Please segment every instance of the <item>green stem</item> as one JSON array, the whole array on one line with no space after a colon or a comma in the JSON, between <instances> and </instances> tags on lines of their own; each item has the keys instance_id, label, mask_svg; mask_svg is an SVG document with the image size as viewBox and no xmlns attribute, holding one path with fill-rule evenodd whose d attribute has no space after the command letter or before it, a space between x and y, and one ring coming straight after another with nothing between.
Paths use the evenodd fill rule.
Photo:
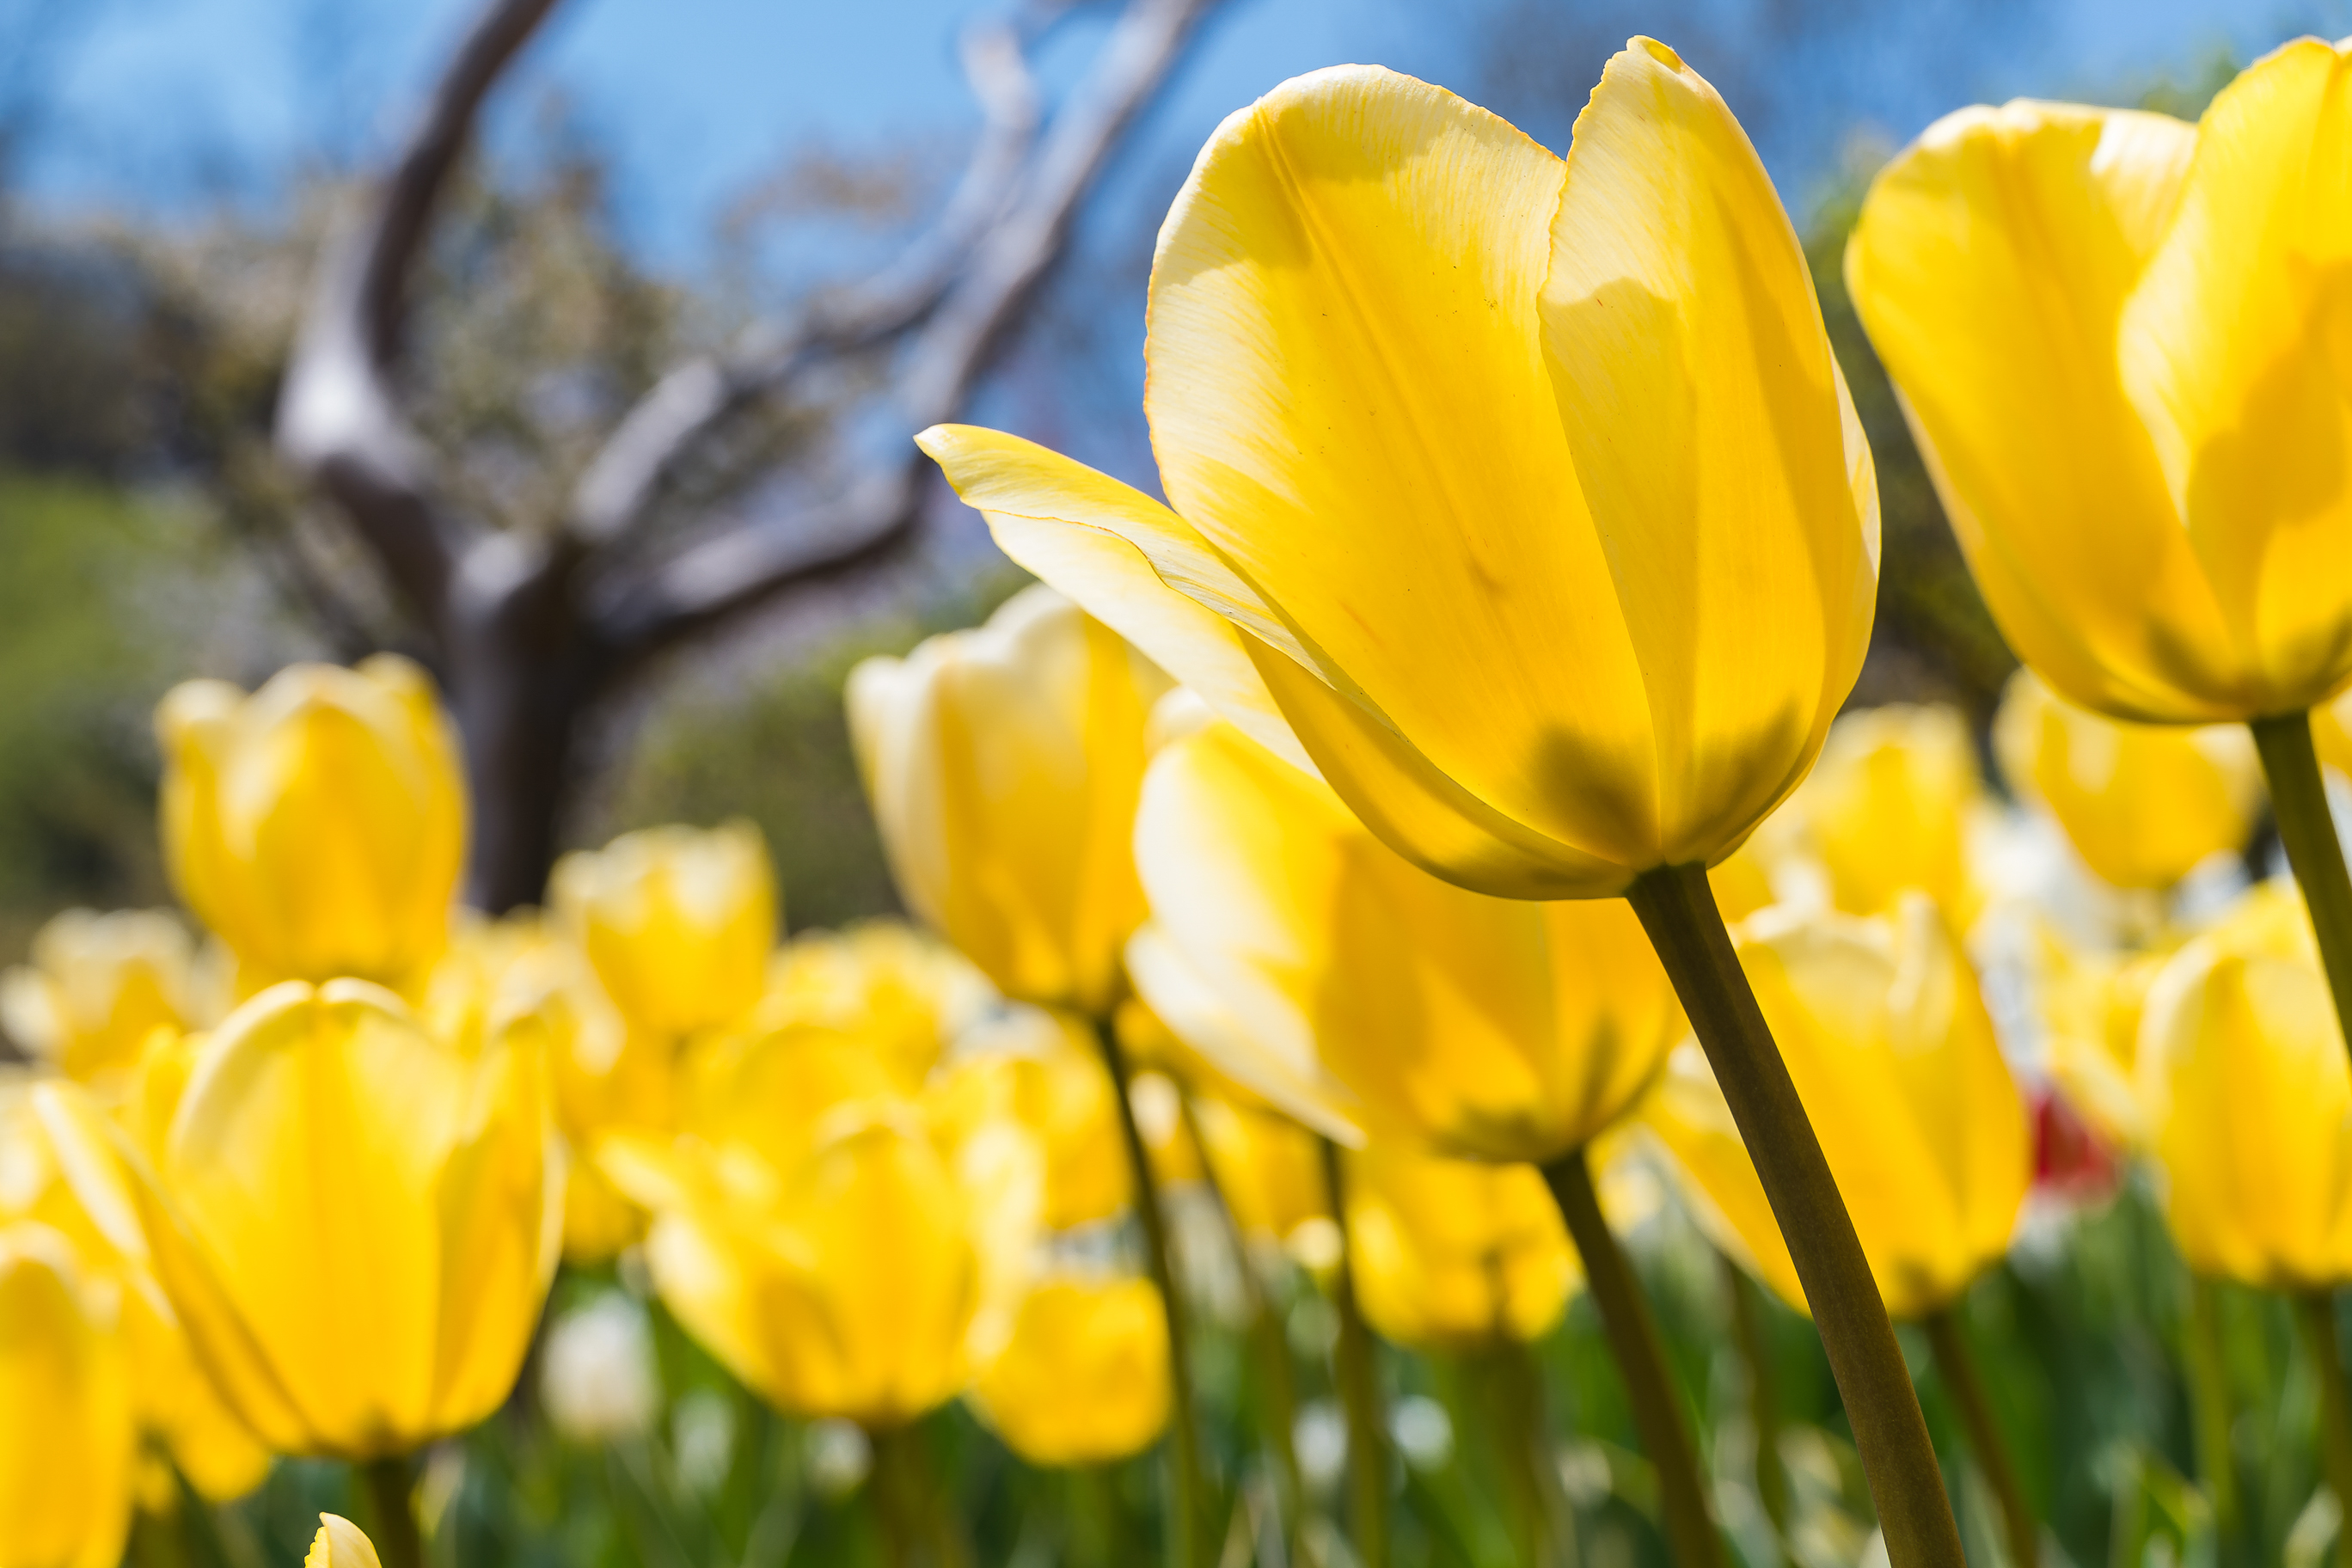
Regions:
<instances>
[{"instance_id":1,"label":"green stem","mask_svg":"<svg viewBox=\"0 0 2352 1568\"><path fill-rule=\"evenodd\" d=\"M1836 1381L1876 1507L1891 1568L1964 1568L1965 1559L1938 1465L1901 1352L1852 1223L1797 1091L1739 964L1701 865L1654 868L1636 879L1626 894L1672 980L1738 1128L1789 1249Z\"/></svg>"},{"instance_id":2,"label":"green stem","mask_svg":"<svg viewBox=\"0 0 2352 1568\"><path fill-rule=\"evenodd\" d=\"M932 1568L971 1568L971 1553L961 1527L932 1478L920 1428L910 1425L868 1432L874 1458L869 1489L884 1546L885 1559L896 1568L909 1568L927 1560Z\"/></svg>"},{"instance_id":3,"label":"green stem","mask_svg":"<svg viewBox=\"0 0 2352 1568\"><path fill-rule=\"evenodd\" d=\"M1175 1279L1169 1228L1130 1099L1130 1071L1109 1019L1097 1019L1094 1027L1099 1048L1113 1081L1118 1112L1134 1187L1134 1205L1144 1235L1149 1271L1161 1296L1169 1345L1171 1398L1170 1430L1173 1474L1171 1553L1177 1568L1201 1568L1204 1543L1205 1489L1185 1305Z\"/></svg>"},{"instance_id":4,"label":"green stem","mask_svg":"<svg viewBox=\"0 0 2352 1568\"><path fill-rule=\"evenodd\" d=\"M1643 1291L1601 1212L1584 1150L1580 1148L1543 1166L1543 1171L1582 1263L1589 1292L1599 1311L1644 1450L1658 1476L1662 1522L1675 1560L1682 1568L1720 1568L1724 1557L1681 1394L1676 1389Z\"/></svg>"},{"instance_id":5,"label":"green stem","mask_svg":"<svg viewBox=\"0 0 2352 1568\"><path fill-rule=\"evenodd\" d=\"M1353 1545L1361 1568L1389 1568L1389 1524L1387 1510L1388 1457L1381 1401L1378 1391L1372 1339L1360 1311L1353 1284L1353 1247L1346 1218L1345 1184L1339 1148L1328 1139L1318 1139L1332 1215L1343 1240L1332 1286L1339 1330L1335 1349L1335 1374L1347 1424Z\"/></svg>"},{"instance_id":6,"label":"green stem","mask_svg":"<svg viewBox=\"0 0 2352 1568\"><path fill-rule=\"evenodd\" d=\"M2014 1568L2039 1568L2039 1524L2027 1500L1997 1423L1974 1360L1954 1310L1949 1306L1928 1316L1924 1324L1940 1375L1959 1408L1977 1464L1992 1490L2002 1514Z\"/></svg>"},{"instance_id":7,"label":"green stem","mask_svg":"<svg viewBox=\"0 0 2352 1568\"><path fill-rule=\"evenodd\" d=\"M1480 1368L1493 1417L1504 1484L1509 1494L1520 1561L1533 1568L1570 1568L1574 1561L1573 1537L1559 1511L1562 1500L1545 1477L1549 1465L1541 1372L1527 1344L1507 1337L1482 1355Z\"/></svg>"},{"instance_id":8,"label":"green stem","mask_svg":"<svg viewBox=\"0 0 2352 1568\"><path fill-rule=\"evenodd\" d=\"M2199 1469L2212 1510L2223 1563L2235 1563L2242 1554L2241 1512L2231 1433L2233 1419L2223 1354L2217 1286L2203 1275L2191 1274L2186 1363Z\"/></svg>"},{"instance_id":9,"label":"green stem","mask_svg":"<svg viewBox=\"0 0 2352 1568\"><path fill-rule=\"evenodd\" d=\"M1180 1085L1179 1102L1185 1132L1199 1154L1203 1181L1236 1261L1252 1343L1258 1362L1261 1420L1265 1441L1272 1458L1284 1539L1292 1562L1301 1562L1299 1531L1304 1519L1304 1489L1295 1447L1296 1389L1285 1326L1268 1300L1252 1258L1247 1241L1226 1197L1202 1134L1195 1101L1189 1087Z\"/></svg>"},{"instance_id":10,"label":"green stem","mask_svg":"<svg viewBox=\"0 0 2352 1568\"><path fill-rule=\"evenodd\" d=\"M383 1568L423 1568L423 1546L413 1503L413 1479L408 1458L403 1456L374 1459L360 1468L372 1514L369 1533Z\"/></svg>"},{"instance_id":11,"label":"green stem","mask_svg":"<svg viewBox=\"0 0 2352 1568\"><path fill-rule=\"evenodd\" d=\"M2352 881L2333 822L2306 710L2249 721L2269 787L2273 819L2309 913L2343 1037L2352 1049Z\"/></svg>"},{"instance_id":12,"label":"green stem","mask_svg":"<svg viewBox=\"0 0 2352 1568\"><path fill-rule=\"evenodd\" d=\"M2352 1395L2347 1395L2344 1366L2338 1344L2333 1292L2321 1289L2296 1293L2293 1299L2296 1319L2313 1363L2321 1398L2324 1473L2347 1519L2352 1518ZM2340 1563L2348 1560L2340 1533L2336 1559Z\"/></svg>"},{"instance_id":13,"label":"green stem","mask_svg":"<svg viewBox=\"0 0 2352 1568\"><path fill-rule=\"evenodd\" d=\"M1756 1444L1755 1481L1759 1502L1773 1530L1777 1550L1783 1563L1794 1563L1788 1550L1790 1518L1788 1478L1779 1452L1781 1426L1778 1387L1755 1286L1728 1257L1718 1253L1719 1268L1733 1319L1736 1341L1748 1374L1751 1425Z\"/></svg>"}]
</instances>

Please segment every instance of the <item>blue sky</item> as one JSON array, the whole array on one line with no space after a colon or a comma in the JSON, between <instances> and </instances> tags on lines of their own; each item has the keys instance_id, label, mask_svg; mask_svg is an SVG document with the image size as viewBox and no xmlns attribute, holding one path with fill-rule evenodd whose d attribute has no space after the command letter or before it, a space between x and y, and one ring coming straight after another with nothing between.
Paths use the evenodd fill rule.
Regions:
<instances>
[{"instance_id":1,"label":"blue sky","mask_svg":"<svg viewBox=\"0 0 2352 1568\"><path fill-rule=\"evenodd\" d=\"M990 0L568 0L499 101L493 135L506 135L556 88L615 153L629 232L660 264L689 271L704 257L712 215L786 149L817 139L849 151L909 137L949 138L974 119L951 58L954 27ZM381 151L413 108L471 7L467 0L68 0L91 19L62 41L47 72L54 112L19 172L26 191L49 205L194 208L222 192L265 203L299 160L320 151L362 160ZM1759 142L1795 202L1857 122L1898 142L1959 101L2012 95L2114 96L2231 48L2242 58L2298 30L2352 31L2347 0L1888 0L1835 49L1779 62L1759 87L1780 109ZM1232 0L1123 164L1129 184L1161 184L1223 114L1289 74L1340 60L1376 60L1475 93L1513 37L1497 20L1515 0ZM1652 5L1558 0L1558 9L1655 31L1699 62L1712 44L1732 63L1751 0L1663 0ZM1049 79L1067 79L1099 31L1082 22L1068 28L1048 58ZM1575 105L1570 100L1535 132L1556 142ZM1867 13L1855 0L1810 0Z\"/></svg>"}]
</instances>

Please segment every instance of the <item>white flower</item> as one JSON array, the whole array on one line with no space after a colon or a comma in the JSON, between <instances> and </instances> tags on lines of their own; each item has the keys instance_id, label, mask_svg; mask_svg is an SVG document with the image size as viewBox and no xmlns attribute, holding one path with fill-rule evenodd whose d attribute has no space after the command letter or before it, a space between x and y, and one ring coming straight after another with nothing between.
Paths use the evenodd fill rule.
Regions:
<instances>
[{"instance_id":1,"label":"white flower","mask_svg":"<svg viewBox=\"0 0 2352 1568\"><path fill-rule=\"evenodd\" d=\"M648 1326L643 1307L621 1292L608 1292L559 1318L548 1335L542 1366L541 1396L552 1425L565 1438L585 1445L642 1434L652 1424L660 1397Z\"/></svg>"}]
</instances>

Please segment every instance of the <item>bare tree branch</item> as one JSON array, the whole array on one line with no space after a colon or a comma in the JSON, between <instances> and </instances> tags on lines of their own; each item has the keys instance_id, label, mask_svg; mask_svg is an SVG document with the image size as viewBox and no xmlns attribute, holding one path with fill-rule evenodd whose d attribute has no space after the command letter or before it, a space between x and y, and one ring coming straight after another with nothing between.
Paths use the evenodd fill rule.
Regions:
<instances>
[{"instance_id":1,"label":"bare tree branch","mask_svg":"<svg viewBox=\"0 0 2352 1568\"><path fill-rule=\"evenodd\" d=\"M693 545L619 589L595 617L601 640L625 662L644 656L783 592L870 563L899 548L919 517L927 465L912 448L911 435L960 412L982 370L1065 245L1076 211L1121 136L1180 58L1191 31L1218 0L1131 0L1099 54L1095 71L1055 118L1013 202L985 229L911 342L891 400L908 439L851 480L838 499L796 517L751 523Z\"/></svg>"},{"instance_id":2,"label":"bare tree branch","mask_svg":"<svg viewBox=\"0 0 2352 1568\"><path fill-rule=\"evenodd\" d=\"M457 551L431 501L433 461L399 412L390 384L398 351L407 282L442 194L489 89L551 9L555 0L492 0L470 31L394 169L362 218L337 229L326 246L280 399L277 444L289 461L336 500L383 566L409 608L436 638L445 617Z\"/></svg>"},{"instance_id":3,"label":"bare tree branch","mask_svg":"<svg viewBox=\"0 0 2352 1568\"><path fill-rule=\"evenodd\" d=\"M761 324L730 357L700 356L670 371L635 405L584 471L574 492L568 523L574 537L590 550L622 539L643 519L679 465L722 424L756 403L780 395L811 362L870 348L912 328L943 298L978 239L1003 211L1026 166L1039 123L1039 103L1017 28L1009 23L983 23L966 29L960 47L967 79L984 112L983 129L962 177L938 221L883 272L862 284L819 298L792 321Z\"/></svg>"}]
</instances>

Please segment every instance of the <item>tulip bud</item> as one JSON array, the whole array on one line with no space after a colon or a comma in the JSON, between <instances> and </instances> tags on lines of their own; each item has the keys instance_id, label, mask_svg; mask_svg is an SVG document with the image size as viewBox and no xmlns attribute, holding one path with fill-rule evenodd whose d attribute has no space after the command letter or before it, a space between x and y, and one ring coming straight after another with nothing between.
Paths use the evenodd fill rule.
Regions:
<instances>
[{"instance_id":1,"label":"tulip bud","mask_svg":"<svg viewBox=\"0 0 2352 1568\"><path fill-rule=\"evenodd\" d=\"M1025 1295L1015 1315L1009 1340L977 1379L971 1395L987 1421L1018 1456L1036 1466L1069 1466L1108 1463L1136 1454L1153 1441L1168 1423L1171 1392L1166 1320L1156 1286L1143 1279L1093 1279L1062 1276L1041 1280Z\"/></svg>"},{"instance_id":2,"label":"tulip bud","mask_svg":"<svg viewBox=\"0 0 2352 1568\"><path fill-rule=\"evenodd\" d=\"M682 1037L726 1026L744 1015L760 997L779 921L778 893L763 841L755 826L740 819L709 830L672 826L624 834L599 851L573 852L559 861L550 880L550 900L557 917L586 956L613 1002L635 1029L664 1037Z\"/></svg>"},{"instance_id":3,"label":"tulip bud","mask_svg":"<svg viewBox=\"0 0 2352 1568\"><path fill-rule=\"evenodd\" d=\"M1143 999L1194 1047L1303 1121L1496 1161L1545 1161L1585 1143L1633 1104L1685 1026L1670 984L1631 908L1618 900L1544 904L1487 897L1445 883L1388 848L1323 784L1283 763L1230 725L1217 724L1170 743L1152 760L1137 819L1136 858L1153 909L1152 934L1181 962L1157 964L1147 942L1131 974Z\"/></svg>"},{"instance_id":4,"label":"tulip bud","mask_svg":"<svg viewBox=\"0 0 2352 1568\"><path fill-rule=\"evenodd\" d=\"M1395 1343L1423 1349L1458 1348L1539 1339L1558 1321L1583 1275L1557 1207L1538 1170L1527 1164L1495 1164L1434 1158L1390 1143L1349 1153L1346 1163L1347 1236L1354 1283L1367 1321Z\"/></svg>"},{"instance_id":5,"label":"tulip bud","mask_svg":"<svg viewBox=\"0 0 2352 1568\"><path fill-rule=\"evenodd\" d=\"M205 1498L221 1502L252 1491L268 1473L271 1456L225 1404L209 1377L200 1368L180 1322L154 1279L149 1249L140 1224L132 1184L100 1105L90 1093L68 1080L0 1076L0 1223L36 1221L67 1239L84 1281L117 1301L116 1323L130 1371L139 1425L163 1437L182 1474Z\"/></svg>"},{"instance_id":6,"label":"tulip bud","mask_svg":"<svg viewBox=\"0 0 2352 1568\"><path fill-rule=\"evenodd\" d=\"M108 1310L83 1279L68 1239L39 1223L0 1225L0 1568L113 1568L120 1559L130 1522L136 1445L129 1376Z\"/></svg>"},{"instance_id":7,"label":"tulip bud","mask_svg":"<svg viewBox=\"0 0 2352 1568\"><path fill-rule=\"evenodd\" d=\"M119 1081L131 1071L148 1034L159 1027L176 1029L189 1022L192 946L184 926L165 911L97 912L71 909L49 920L34 937L30 964L0 973L0 1026L27 1051L52 1063L67 1076L87 1082Z\"/></svg>"},{"instance_id":8,"label":"tulip bud","mask_svg":"<svg viewBox=\"0 0 2352 1568\"><path fill-rule=\"evenodd\" d=\"M364 1459L398 1455L467 1426L500 1404L514 1380L557 1261L563 1181L540 1053L501 1037L469 1052L425 1029L395 995L361 981L339 979L318 988L290 981L251 998L203 1045L148 1176L135 1188L159 1277L220 1390L257 1433L279 1451Z\"/></svg>"},{"instance_id":9,"label":"tulip bud","mask_svg":"<svg viewBox=\"0 0 2352 1568\"><path fill-rule=\"evenodd\" d=\"M862 774L899 890L908 905L1012 997L1102 1016L1118 999L1120 947L1146 912L1135 873L1130 831L1146 754L1146 721L1168 680L1117 635L1048 589L1035 586L1013 596L981 628L929 638L904 659L871 658L852 671L845 696Z\"/></svg>"},{"instance_id":10,"label":"tulip bud","mask_svg":"<svg viewBox=\"0 0 2352 1568\"><path fill-rule=\"evenodd\" d=\"M1906 889L1924 891L1958 921L1969 918L1974 901L1968 876L1967 839L1983 793L1974 745L1960 713L1948 707L1897 704L1850 713L1832 723L1817 765L1791 804L1803 824L1805 840L1827 871L1833 905L1850 913L1870 915L1889 910Z\"/></svg>"},{"instance_id":11,"label":"tulip bud","mask_svg":"<svg viewBox=\"0 0 2352 1568\"><path fill-rule=\"evenodd\" d=\"M1129 1205L1133 1184L1111 1077L1093 1043L1089 1027L1070 1015L1024 1007L1006 1014L967 1034L958 1055L926 1098L942 1136L958 1144L979 1129L1004 1121L1022 1127L1034 1139L1045 1161L1045 1226L1063 1230L1115 1215Z\"/></svg>"},{"instance_id":12,"label":"tulip bud","mask_svg":"<svg viewBox=\"0 0 2352 1568\"><path fill-rule=\"evenodd\" d=\"M1024 1142L977 1139L952 1161L902 1104L850 1103L823 1121L815 1144L737 1142L719 1150L694 1139L663 1149L608 1142L602 1154L613 1180L655 1213L645 1252L663 1300L690 1333L749 1385L782 1409L804 1417L841 1416L875 1430L901 1426L943 1403L965 1386L989 1308L1025 1247L1036 1210L1036 1171Z\"/></svg>"},{"instance_id":13,"label":"tulip bud","mask_svg":"<svg viewBox=\"0 0 2352 1568\"><path fill-rule=\"evenodd\" d=\"M2352 1079L2330 994L2305 931L2276 916L2287 896L2256 900L2221 928L2186 945L2167 963L2149 989L2139 1036L2139 1084L2151 1131L2149 1148L2163 1171L2166 1221L2185 1261L2200 1273L2280 1289L2329 1289L2352 1279L2352 1167L2342 1155L2352 1132Z\"/></svg>"},{"instance_id":14,"label":"tulip bud","mask_svg":"<svg viewBox=\"0 0 2352 1568\"><path fill-rule=\"evenodd\" d=\"M1739 933L1738 954L1826 1157L1891 1317L1922 1318L1946 1306L2005 1251L2032 1176L2032 1131L2026 1105L1997 1045L1973 973L1930 901L1912 892L1889 919L1796 918L1775 910L1752 918ZM1804 1297L1759 1184L1703 1056L1684 1049L1643 1109L1643 1121L1664 1143L1696 1214L1716 1241L1801 1310Z\"/></svg>"},{"instance_id":15,"label":"tulip bud","mask_svg":"<svg viewBox=\"0 0 2352 1568\"><path fill-rule=\"evenodd\" d=\"M165 759L161 817L167 865L180 896L238 955L248 990L278 979L354 975L397 986L417 975L443 947L464 858L467 803L454 735L423 672L405 659L383 654L350 669L317 665L289 666L248 697L221 681L191 681L173 689L157 709L156 722Z\"/></svg>"},{"instance_id":16,"label":"tulip bud","mask_svg":"<svg viewBox=\"0 0 2352 1568\"><path fill-rule=\"evenodd\" d=\"M2263 796L2260 763L2248 732L2238 724L2184 728L2126 723L2100 716L2058 698L2032 670L2020 669L2006 689L1993 731L1996 753L2013 791L2047 807L2093 872L2114 887L2167 889L2211 855L2236 852L2245 845Z\"/></svg>"},{"instance_id":17,"label":"tulip bud","mask_svg":"<svg viewBox=\"0 0 2352 1568\"><path fill-rule=\"evenodd\" d=\"M855 1033L869 1041L906 1093L918 1091L949 1046L978 1020L995 1000L992 989L967 960L950 947L900 921L874 920L836 933L817 932L795 938L776 954L769 968L767 987L749 1026L758 1032L803 1022Z\"/></svg>"},{"instance_id":18,"label":"tulip bud","mask_svg":"<svg viewBox=\"0 0 2352 1568\"><path fill-rule=\"evenodd\" d=\"M381 1568L380 1560L370 1538L349 1520L333 1514L320 1513L320 1522L305 1560L304 1568Z\"/></svg>"}]
</instances>

